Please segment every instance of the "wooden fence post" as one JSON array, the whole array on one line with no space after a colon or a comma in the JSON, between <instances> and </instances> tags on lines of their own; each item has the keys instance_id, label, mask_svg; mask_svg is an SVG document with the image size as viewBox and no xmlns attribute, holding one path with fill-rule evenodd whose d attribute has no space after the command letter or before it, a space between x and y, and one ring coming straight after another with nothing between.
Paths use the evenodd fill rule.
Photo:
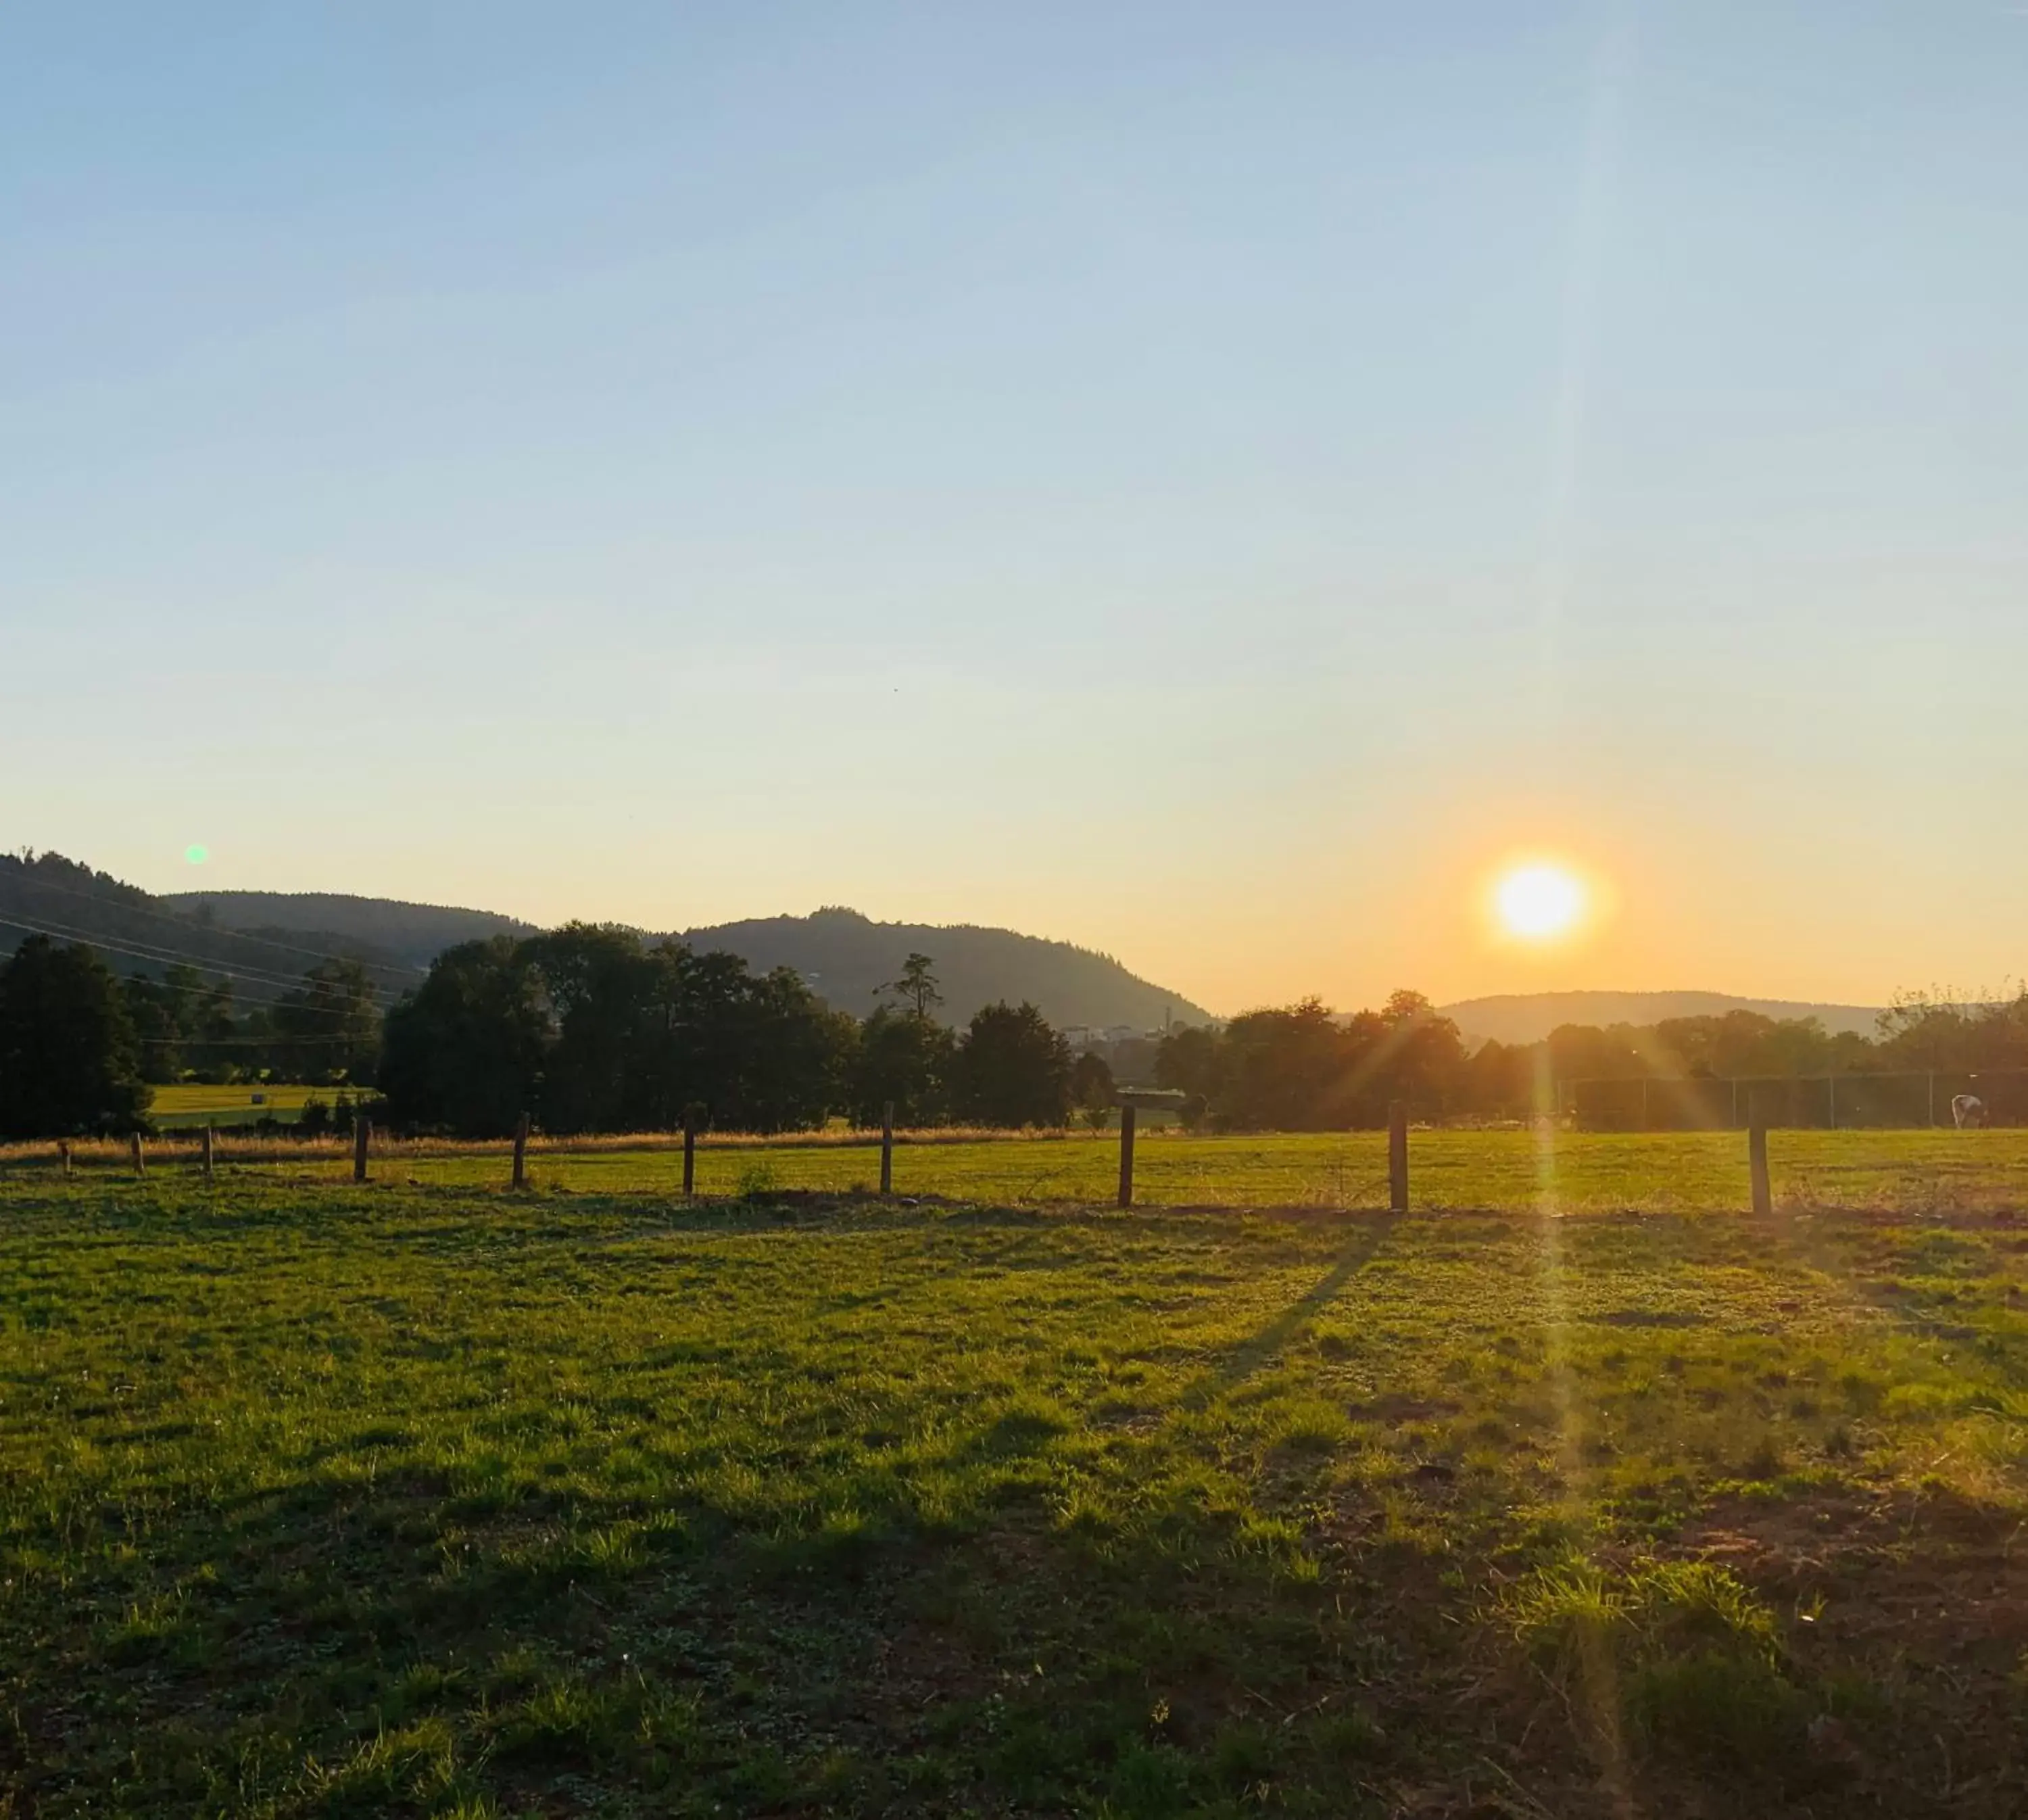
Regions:
<instances>
[{"instance_id":1,"label":"wooden fence post","mask_svg":"<svg viewBox=\"0 0 2028 1820\"><path fill-rule=\"evenodd\" d=\"M524 1111L518 1118L513 1144L511 1186L516 1190L526 1187L526 1152L530 1126L530 1117Z\"/></svg>"},{"instance_id":2,"label":"wooden fence post","mask_svg":"<svg viewBox=\"0 0 2028 1820\"><path fill-rule=\"evenodd\" d=\"M1134 1167L1137 1108L1131 1103L1120 1107L1120 1134L1118 1204L1123 1209L1131 1208L1134 1195Z\"/></svg>"},{"instance_id":3,"label":"wooden fence post","mask_svg":"<svg viewBox=\"0 0 2028 1820\"><path fill-rule=\"evenodd\" d=\"M884 1103L879 1172L879 1194L883 1197L891 1196L893 1191L892 1170L894 1139L894 1103L890 1101Z\"/></svg>"},{"instance_id":4,"label":"wooden fence post","mask_svg":"<svg viewBox=\"0 0 2028 1820\"><path fill-rule=\"evenodd\" d=\"M202 1163L203 1177L207 1180L212 1179L214 1173L214 1130L208 1126L203 1129L202 1141Z\"/></svg>"},{"instance_id":5,"label":"wooden fence post","mask_svg":"<svg viewBox=\"0 0 2028 1820\"><path fill-rule=\"evenodd\" d=\"M146 1172L143 1142L141 1134L137 1131L131 1135L131 1152L133 1170L137 1178L145 1177Z\"/></svg>"},{"instance_id":6,"label":"wooden fence post","mask_svg":"<svg viewBox=\"0 0 2028 1820\"><path fill-rule=\"evenodd\" d=\"M368 1180L368 1160L372 1130L371 1120L363 1115L356 1119L354 1137L353 1179L355 1184L365 1183Z\"/></svg>"},{"instance_id":7,"label":"wooden fence post","mask_svg":"<svg viewBox=\"0 0 2028 1820\"><path fill-rule=\"evenodd\" d=\"M1408 1107L1405 1101L1391 1101L1389 1108L1388 1150L1390 1212L1405 1215L1408 1209Z\"/></svg>"},{"instance_id":8,"label":"wooden fence post","mask_svg":"<svg viewBox=\"0 0 2028 1820\"><path fill-rule=\"evenodd\" d=\"M694 1191L694 1163L698 1122L698 1109L694 1104L686 1107L683 1116L683 1193L686 1198L693 1197Z\"/></svg>"},{"instance_id":9,"label":"wooden fence post","mask_svg":"<svg viewBox=\"0 0 2028 1820\"><path fill-rule=\"evenodd\" d=\"M1768 1165L1766 1097L1760 1092L1749 1093L1749 1148L1752 1212L1758 1216L1769 1216L1772 1211L1771 1189Z\"/></svg>"}]
</instances>

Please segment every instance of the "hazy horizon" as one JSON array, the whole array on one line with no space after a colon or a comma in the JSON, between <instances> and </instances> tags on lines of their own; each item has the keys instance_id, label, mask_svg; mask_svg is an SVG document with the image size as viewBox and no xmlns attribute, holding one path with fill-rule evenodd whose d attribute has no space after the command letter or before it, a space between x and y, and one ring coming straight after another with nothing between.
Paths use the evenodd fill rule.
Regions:
<instances>
[{"instance_id":1,"label":"hazy horizon","mask_svg":"<svg viewBox=\"0 0 2028 1820\"><path fill-rule=\"evenodd\" d=\"M2001 5L1466 4L1448 7L601 8L598 30L540 8L364 5L315 17L219 5L29 11L0 21L0 755L9 842L54 849L151 889L333 891L675 929L846 903L879 920L986 923L1077 942L1210 1006L1571 990L1687 990L1866 1005L1937 980L1989 990L2023 973L2028 853L2011 834L2028 766L2018 696L2028 648L2027 16ZM1604 914L1579 938L1534 947L1489 934L1482 901L1504 864L1546 854L1595 880Z\"/></svg>"}]
</instances>

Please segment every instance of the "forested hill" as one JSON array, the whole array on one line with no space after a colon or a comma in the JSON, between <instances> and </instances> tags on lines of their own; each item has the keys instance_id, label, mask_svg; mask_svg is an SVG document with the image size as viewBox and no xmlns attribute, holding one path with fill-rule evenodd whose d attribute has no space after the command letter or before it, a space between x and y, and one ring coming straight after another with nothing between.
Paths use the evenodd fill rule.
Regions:
<instances>
[{"instance_id":1,"label":"forested hill","mask_svg":"<svg viewBox=\"0 0 2028 1820\"><path fill-rule=\"evenodd\" d=\"M41 933L61 944L80 942L94 948L116 973L158 975L172 965L185 964L235 981L242 1000L255 1003L292 984L321 960L342 956L366 962L383 997L392 997L420 976L399 955L372 942L308 922L258 928L230 927L209 911L183 908L177 900L160 897L53 853L34 856L0 855L0 956L11 953L27 934Z\"/></svg>"},{"instance_id":2,"label":"forested hill","mask_svg":"<svg viewBox=\"0 0 2028 1820\"><path fill-rule=\"evenodd\" d=\"M875 922L853 910L832 908L805 916L778 916L675 932L694 948L735 953L759 971L784 965L794 968L835 1008L860 1015L872 1010L881 986L895 979L912 951L931 956L944 994L943 1017L961 1024L979 1007L1000 999L1032 1001L1057 1027L1158 1028L1167 1020L1202 1023L1213 1020L1205 1008L1134 975L1105 954L1004 929ZM496 913L342 895L220 891L179 893L160 901L176 909L204 910L223 925L269 931L314 930L361 944L413 966L423 966L448 945L496 934L532 934L535 927Z\"/></svg>"},{"instance_id":3,"label":"forested hill","mask_svg":"<svg viewBox=\"0 0 2028 1820\"><path fill-rule=\"evenodd\" d=\"M1494 995L1441 1006L1470 1041L1494 1040L1511 1045L1541 1041L1559 1027L1571 1025L1602 1028L1618 1024L1649 1027L1671 1019L1719 1015L1739 1009L1782 1021L1815 1017L1830 1034L1848 1032L1871 1037L1875 1031L1878 1008L1843 1004L1754 999L1708 991L1628 992L1583 990L1569 992Z\"/></svg>"},{"instance_id":4,"label":"forested hill","mask_svg":"<svg viewBox=\"0 0 2028 1820\"><path fill-rule=\"evenodd\" d=\"M1167 1021L1206 1023L1214 1020L1205 1008L1134 975L1109 956L1065 943L997 928L875 922L852 909L827 908L808 916L755 919L683 931L680 937L698 949L721 949L738 954L756 968L794 967L834 1008L862 1015L873 1009L881 986L895 979L912 951L931 956L946 999L942 1015L961 1023L981 1006L999 1000L1031 1001L1057 1027L1130 1026L1138 1031L1159 1028Z\"/></svg>"},{"instance_id":5,"label":"forested hill","mask_svg":"<svg viewBox=\"0 0 2028 1820\"><path fill-rule=\"evenodd\" d=\"M234 890L183 893L168 895L161 901L178 910L209 914L220 924L231 928L321 931L372 946L413 967L426 967L436 954L461 943L505 933L519 938L539 933L536 926L495 912L336 893L293 893Z\"/></svg>"}]
</instances>

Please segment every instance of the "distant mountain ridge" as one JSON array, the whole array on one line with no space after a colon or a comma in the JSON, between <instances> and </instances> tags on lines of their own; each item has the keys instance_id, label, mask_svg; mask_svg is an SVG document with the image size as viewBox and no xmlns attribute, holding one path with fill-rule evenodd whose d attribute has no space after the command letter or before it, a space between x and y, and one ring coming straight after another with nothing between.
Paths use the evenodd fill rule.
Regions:
<instances>
[{"instance_id":1,"label":"distant mountain ridge","mask_svg":"<svg viewBox=\"0 0 2028 1820\"><path fill-rule=\"evenodd\" d=\"M243 1005L268 1003L296 985L306 969L335 956L365 963L383 997L390 999L421 977L415 967L380 945L305 921L283 927L231 927L207 912L185 912L168 901L54 853L36 856L0 855L0 953L10 953L24 936L39 933L61 944L80 943L94 948L117 973L157 975L180 964L233 980L235 996Z\"/></svg>"},{"instance_id":2,"label":"distant mountain ridge","mask_svg":"<svg viewBox=\"0 0 2028 1820\"><path fill-rule=\"evenodd\" d=\"M518 938L541 932L537 926L499 913L347 894L221 890L168 893L158 901L185 914L208 914L223 927L250 930L318 931L368 944L413 967L424 969L437 954L453 945L504 933Z\"/></svg>"},{"instance_id":3,"label":"distant mountain ridge","mask_svg":"<svg viewBox=\"0 0 2028 1820\"><path fill-rule=\"evenodd\" d=\"M1032 1001L1058 1028L1131 1027L1138 1032L1160 1027L1167 1022L1212 1023L1213 1014L1180 995L1138 977L1112 956L1064 942L990 927L876 922L853 910L831 908L804 916L782 916L672 932L694 948L735 953L758 971L790 966L835 1008L861 1015L871 1011L912 951L931 955L944 994L943 1016L959 1023L997 999ZM538 933L535 926L493 912L339 894L207 891L175 893L158 901L183 912L205 912L228 929L316 931L373 948L418 967L452 945L502 933L520 937Z\"/></svg>"},{"instance_id":4,"label":"distant mountain ridge","mask_svg":"<svg viewBox=\"0 0 2028 1820\"><path fill-rule=\"evenodd\" d=\"M437 953L460 942L503 934L520 938L539 932L536 925L496 912L340 893L195 891L157 896L53 853L35 857L0 855L0 953L34 930L98 946L117 971L157 972L177 960L235 977L243 999L257 1003L284 989L321 956L344 954L369 964L388 997L413 984ZM675 932L694 947L735 952L758 969L791 966L836 1008L863 1015L912 951L931 955L945 993L944 1017L961 1023L980 1005L999 998L1032 1000L1058 1027L1158 1029L1168 1023L1215 1023L1205 1008L1133 974L1111 956L1064 942L983 926L878 923L851 909L824 908L808 916L756 919ZM1709 991L1573 992L1480 996L1440 1007L1472 1041L1536 1041L1563 1023L1649 1025L1671 1018L1748 1010L1781 1019L1815 1016L1828 1030L1874 1034L1877 1007L1754 998Z\"/></svg>"},{"instance_id":5,"label":"distant mountain ridge","mask_svg":"<svg viewBox=\"0 0 2028 1820\"><path fill-rule=\"evenodd\" d=\"M1567 1024L1605 1027L1618 1023L1645 1026L1686 1016L1718 1015L1741 1009L1782 1020L1816 1017L1827 1031L1874 1035L1880 1008L1747 997L1707 991L1630 992L1584 990L1523 994L1498 994L1464 1000L1439 1008L1470 1040L1527 1044L1545 1039L1555 1028Z\"/></svg>"},{"instance_id":6,"label":"distant mountain ridge","mask_svg":"<svg viewBox=\"0 0 2028 1820\"><path fill-rule=\"evenodd\" d=\"M1057 1027L1129 1026L1138 1032L1158 1029L1170 1023L1209 1023L1213 1014L1180 995L1134 975L1112 956L1062 941L986 927L875 922L849 908L828 908L803 917L785 916L692 929L679 934L691 946L737 953L757 968L792 966L835 1008L862 1015L875 1008L882 986L897 978L909 953L919 951L932 957L944 996L943 1016L961 1023L981 1006L1000 1000L1030 1000Z\"/></svg>"}]
</instances>

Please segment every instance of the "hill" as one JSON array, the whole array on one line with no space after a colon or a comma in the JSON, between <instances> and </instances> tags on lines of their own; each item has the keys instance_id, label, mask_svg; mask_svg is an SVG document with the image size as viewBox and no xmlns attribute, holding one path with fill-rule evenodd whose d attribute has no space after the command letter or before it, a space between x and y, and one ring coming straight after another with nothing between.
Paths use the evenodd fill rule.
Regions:
<instances>
[{"instance_id":1,"label":"hill","mask_svg":"<svg viewBox=\"0 0 2028 1820\"><path fill-rule=\"evenodd\" d=\"M1170 1021L1210 1023L1212 1015L1201 1006L1133 974L1112 957L1070 944L996 928L875 922L853 910L828 908L805 916L781 916L672 932L696 949L734 952L757 969L792 967L835 1007L860 1015L873 1008L881 986L895 978L911 951L931 955L945 994L944 1016L959 1023L994 999L1032 1000L1058 1027L1129 1026L1141 1032ZM219 891L177 893L159 901L180 912L207 913L225 927L301 938L299 932L365 944L412 967L421 967L449 945L497 934L534 934L535 927L497 913L339 894Z\"/></svg>"},{"instance_id":2,"label":"hill","mask_svg":"<svg viewBox=\"0 0 2028 1820\"><path fill-rule=\"evenodd\" d=\"M244 1005L271 1001L321 960L344 956L365 962L387 994L392 997L420 978L416 968L386 946L308 921L275 927L231 927L202 905L191 910L53 853L37 856L0 855L0 952L10 953L27 934L42 933L60 942L82 942L95 949L117 972L158 975L172 964L183 964L234 981L235 997Z\"/></svg>"},{"instance_id":3,"label":"hill","mask_svg":"<svg viewBox=\"0 0 2028 1820\"><path fill-rule=\"evenodd\" d=\"M1471 1041L1493 1040L1510 1044L1538 1041L1566 1023L1604 1027L1617 1023L1648 1026L1669 1019L1749 1011L1778 1019L1818 1019L1829 1032L1851 1031L1870 1036L1874 1033L1878 1008L1751 998L1707 991L1623 992L1597 990L1486 996L1440 1007Z\"/></svg>"},{"instance_id":4,"label":"hill","mask_svg":"<svg viewBox=\"0 0 2028 1820\"><path fill-rule=\"evenodd\" d=\"M1129 1026L1139 1032L1171 1022L1210 1023L1213 1015L1199 1005L1133 974L1112 956L1069 944L997 928L875 922L849 908L824 908L805 917L782 916L693 929L680 934L693 947L732 951L756 967L793 967L835 1008L861 1015L874 1008L881 986L896 978L908 954L917 951L932 956L945 998L943 1016L962 1023L981 1006L1000 999L1032 1001L1057 1027Z\"/></svg>"},{"instance_id":5,"label":"hill","mask_svg":"<svg viewBox=\"0 0 2028 1820\"><path fill-rule=\"evenodd\" d=\"M518 938L538 933L538 927L494 912L336 893L288 893L239 890L168 893L160 902L185 914L209 914L221 926L239 930L318 931L371 946L414 967L426 967L436 954L460 943L504 933Z\"/></svg>"}]
</instances>

